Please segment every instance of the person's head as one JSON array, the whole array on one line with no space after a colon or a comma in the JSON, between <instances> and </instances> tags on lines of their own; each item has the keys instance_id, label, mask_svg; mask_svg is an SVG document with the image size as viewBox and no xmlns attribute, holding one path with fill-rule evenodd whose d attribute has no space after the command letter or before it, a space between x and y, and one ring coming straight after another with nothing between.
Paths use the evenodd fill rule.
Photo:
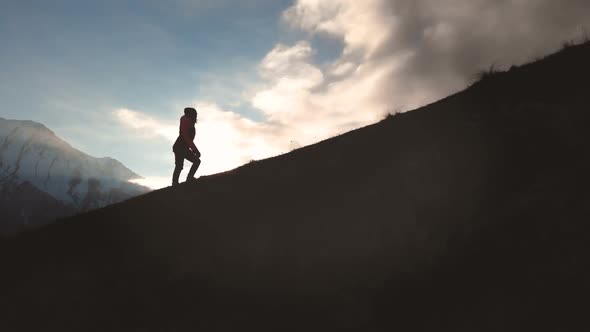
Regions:
<instances>
[{"instance_id":1,"label":"person's head","mask_svg":"<svg viewBox=\"0 0 590 332\"><path fill-rule=\"evenodd\" d=\"M184 114L192 119L196 124L197 120L197 113L196 109L191 107L188 107L184 109Z\"/></svg>"}]
</instances>

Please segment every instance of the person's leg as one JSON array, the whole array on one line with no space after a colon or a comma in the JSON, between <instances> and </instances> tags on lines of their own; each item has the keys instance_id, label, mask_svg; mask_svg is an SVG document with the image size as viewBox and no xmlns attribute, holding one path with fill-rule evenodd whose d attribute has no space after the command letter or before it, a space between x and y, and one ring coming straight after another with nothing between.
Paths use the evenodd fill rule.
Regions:
<instances>
[{"instance_id":1,"label":"person's leg","mask_svg":"<svg viewBox=\"0 0 590 332\"><path fill-rule=\"evenodd\" d=\"M201 161L197 156L191 153L185 158L188 160L192 162L193 164L191 167L187 176L187 180L188 180L194 177L195 174L200 165Z\"/></svg>"},{"instance_id":2,"label":"person's leg","mask_svg":"<svg viewBox=\"0 0 590 332\"><path fill-rule=\"evenodd\" d=\"M180 153L176 152L174 152L175 156L175 168L173 174L172 184L176 186L179 182L179 177L181 172L183 168L184 160L184 155Z\"/></svg>"}]
</instances>

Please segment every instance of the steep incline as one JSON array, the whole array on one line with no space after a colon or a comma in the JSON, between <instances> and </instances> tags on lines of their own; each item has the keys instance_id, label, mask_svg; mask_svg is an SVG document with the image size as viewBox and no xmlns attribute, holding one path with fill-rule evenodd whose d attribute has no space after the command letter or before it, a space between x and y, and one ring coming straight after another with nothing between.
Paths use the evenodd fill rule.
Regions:
<instances>
[{"instance_id":1,"label":"steep incline","mask_svg":"<svg viewBox=\"0 0 590 332\"><path fill-rule=\"evenodd\" d=\"M576 331L588 329L584 304L590 292L589 258L590 248L590 143L587 80L590 75L590 44L568 48L539 62L486 77L465 91L428 106L278 157L253 163L230 172L201 179L198 183L162 190L80 216L1 244L0 255L6 271L0 277L0 284L5 286L0 301L4 324L12 330L159 331L229 331L252 329L267 331Z\"/></svg>"}]
</instances>

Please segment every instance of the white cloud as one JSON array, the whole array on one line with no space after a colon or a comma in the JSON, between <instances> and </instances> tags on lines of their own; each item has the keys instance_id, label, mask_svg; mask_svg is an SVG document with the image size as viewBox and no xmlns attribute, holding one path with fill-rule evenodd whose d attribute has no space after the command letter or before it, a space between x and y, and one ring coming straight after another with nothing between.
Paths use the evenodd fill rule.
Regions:
<instances>
[{"instance_id":1,"label":"white cloud","mask_svg":"<svg viewBox=\"0 0 590 332\"><path fill-rule=\"evenodd\" d=\"M134 130L138 134L144 137L161 137L170 141L174 140L176 128L170 124L166 123L145 115L139 112L123 108L114 111L114 114L117 120L126 126Z\"/></svg>"},{"instance_id":2,"label":"white cloud","mask_svg":"<svg viewBox=\"0 0 590 332\"><path fill-rule=\"evenodd\" d=\"M314 52L307 41L301 41L290 47L280 44L267 54L259 66L261 75L268 84L256 92L251 99L252 105L268 117L269 123L302 144L308 144L378 120L387 111L387 106L374 98L375 87L380 84L384 76L388 75L387 68L377 72L370 66L361 67L349 62L331 65L330 68L321 68L313 63L312 56ZM343 75L347 72L352 73L343 80L326 82L326 75Z\"/></svg>"},{"instance_id":3,"label":"white cloud","mask_svg":"<svg viewBox=\"0 0 590 332\"><path fill-rule=\"evenodd\" d=\"M345 43L344 55L350 55L356 52L362 52L364 56L369 56L380 46L393 31L395 21L391 11L386 10L386 1L378 0L349 1L337 0L299 0L294 5L284 12L283 17L291 26L313 33L323 33L330 34L343 39Z\"/></svg>"},{"instance_id":4,"label":"white cloud","mask_svg":"<svg viewBox=\"0 0 590 332\"><path fill-rule=\"evenodd\" d=\"M466 87L475 73L495 62L508 64L521 63L554 50L566 39L581 31L583 24L590 24L590 2L583 0L573 0L558 12L555 2L548 0L527 0L496 2L481 0L453 0L445 2L433 0L298 0L283 13L283 20L291 27L308 33L310 40L316 35L339 39L343 44L343 52L330 63L319 65L313 60L316 51L308 40L302 40L291 45L277 44L259 64L259 73L266 83L250 97L251 104L267 116L268 124L300 144L305 145L378 121L388 112L396 110L411 110Z\"/></svg>"},{"instance_id":5,"label":"white cloud","mask_svg":"<svg viewBox=\"0 0 590 332\"><path fill-rule=\"evenodd\" d=\"M381 81L382 85L374 87L379 100L378 105L387 104L394 108L404 107L410 109L435 100L465 87L475 73L494 63L507 66L528 61L557 49L563 41L581 34L582 28L590 29L590 3L586 0L571 0L567 2L557 2L549 0L488 1L484 0L367 0L363 1L345 0L299 0L283 13L283 18L290 26L307 32L312 35L321 34L342 40L345 49L331 66L328 80L356 80L359 74L350 68L361 68L378 72L388 71L388 77ZM368 103L371 112L381 112ZM358 81L359 87L366 82Z\"/></svg>"},{"instance_id":6,"label":"white cloud","mask_svg":"<svg viewBox=\"0 0 590 332\"><path fill-rule=\"evenodd\" d=\"M359 67L358 66L351 62L343 61L345 62L336 63L332 64L329 73L333 76L338 76L338 77L350 74L353 70L354 70Z\"/></svg>"},{"instance_id":7,"label":"white cloud","mask_svg":"<svg viewBox=\"0 0 590 332\"><path fill-rule=\"evenodd\" d=\"M199 113L199 122L197 126L195 142L202 154L203 162L202 166L204 174L209 174L233 168L254 159L259 159L282 153L288 145L287 140L270 125L249 120L235 113L222 110L217 104L198 102L194 104Z\"/></svg>"},{"instance_id":8,"label":"white cloud","mask_svg":"<svg viewBox=\"0 0 590 332\"><path fill-rule=\"evenodd\" d=\"M290 48L280 43L266 55L259 65L259 71L262 77L272 81L278 78L283 78L302 79L311 80L309 87L313 87L322 82L321 71L308 63L314 53L308 41L301 41Z\"/></svg>"},{"instance_id":9,"label":"white cloud","mask_svg":"<svg viewBox=\"0 0 590 332\"><path fill-rule=\"evenodd\" d=\"M528 0L493 2L482 0L452 0L443 2L436 0L298 0L283 13L283 20L291 27L308 33L308 40L301 40L292 45L278 44L262 59L257 68L262 82L252 83L242 94L263 117L261 122L251 121L238 114L224 110L215 103L194 102L199 112L196 143L203 155L202 175L233 168L251 160L272 156L378 121L387 112L399 109L408 110L435 100L465 87L475 73L493 63L508 64L521 63L552 51L563 41L579 33L584 25L590 28L590 2L583 0L571 0L566 7L551 0ZM119 121L143 135L173 140L177 135L177 121L153 119L123 108L115 113ZM313 60L317 52L310 41L318 34L337 39L343 43L343 52L330 63L319 65Z\"/></svg>"}]
</instances>

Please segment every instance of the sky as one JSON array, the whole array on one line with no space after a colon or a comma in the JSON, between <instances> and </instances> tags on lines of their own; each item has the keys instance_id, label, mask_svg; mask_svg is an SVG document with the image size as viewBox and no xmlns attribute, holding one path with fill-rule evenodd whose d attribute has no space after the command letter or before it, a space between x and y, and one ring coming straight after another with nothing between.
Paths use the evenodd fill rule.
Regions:
<instances>
[{"instance_id":1,"label":"sky","mask_svg":"<svg viewBox=\"0 0 590 332\"><path fill-rule=\"evenodd\" d=\"M584 0L362 0L108 0L96 1L64 0L0 0L0 117L41 122L73 146L93 156L114 158L145 178L140 183L156 189L170 185L174 161L171 145L178 135L178 122L185 106L194 106L199 114L195 142L202 154L202 163L197 175L206 175L234 168L248 162L281 154L381 120L388 113L410 111L463 89L473 82L476 73L493 65L498 69L529 62L559 49L565 41L580 39L590 33L590 1Z\"/></svg>"}]
</instances>

